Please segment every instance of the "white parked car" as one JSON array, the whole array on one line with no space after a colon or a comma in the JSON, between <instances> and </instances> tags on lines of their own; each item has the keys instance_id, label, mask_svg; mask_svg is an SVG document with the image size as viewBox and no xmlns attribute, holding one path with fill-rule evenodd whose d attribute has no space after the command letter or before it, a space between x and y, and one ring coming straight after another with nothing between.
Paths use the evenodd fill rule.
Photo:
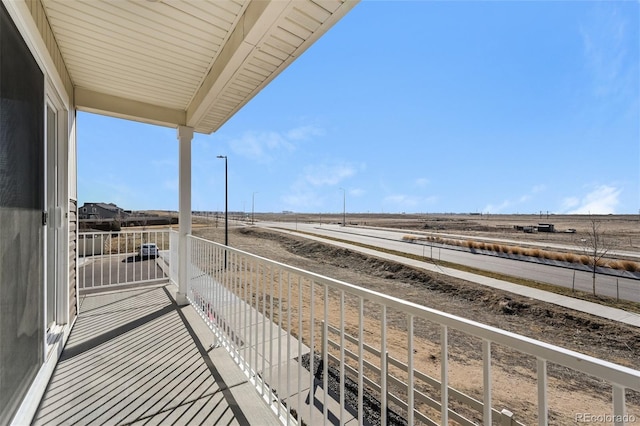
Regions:
<instances>
[{"instance_id":1,"label":"white parked car","mask_svg":"<svg viewBox=\"0 0 640 426\"><path fill-rule=\"evenodd\" d=\"M158 256L159 252L157 245L154 243L144 243L140 248L140 257L143 258L154 258Z\"/></svg>"}]
</instances>

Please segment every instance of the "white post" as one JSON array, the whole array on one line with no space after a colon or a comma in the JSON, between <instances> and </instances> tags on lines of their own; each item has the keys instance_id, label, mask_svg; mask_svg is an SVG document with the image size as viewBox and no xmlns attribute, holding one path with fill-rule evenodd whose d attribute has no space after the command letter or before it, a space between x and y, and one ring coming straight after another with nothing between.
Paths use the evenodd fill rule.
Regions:
<instances>
[{"instance_id":1,"label":"white post","mask_svg":"<svg viewBox=\"0 0 640 426\"><path fill-rule=\"evenodd\" d=\"M188 265L187 235L191 234L191 143L193 136L193 128L179 125L177 135L179 142L179 237L178 260L178 286L177 301L178 305L188 305L187 295Z\"/></svg>"}]
</instances>

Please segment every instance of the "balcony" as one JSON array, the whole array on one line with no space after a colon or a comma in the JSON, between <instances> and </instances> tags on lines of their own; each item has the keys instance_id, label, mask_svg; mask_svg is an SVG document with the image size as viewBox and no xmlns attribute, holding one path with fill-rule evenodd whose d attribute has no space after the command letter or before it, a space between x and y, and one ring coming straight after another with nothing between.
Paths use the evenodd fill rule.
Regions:
<instances>
[{"instance_id":1,"label":"balcony","mask_svg":"<svg viewBox=\"0 0 640 426\"><path fill-rule=\"evenodd\" d=\"M177 305L178 234L169 230L85 234L78 240L82 263L78 272L81 302L80 314L37 414L35 423L150 423L329 424L510 424L571 424L584 421L624 424L640 418L640 372L328 278L192 236L187 236L187 306ZM139 248L142 243L155 243L159 250L158 257L140 257Z\"/></svg>"}]
</instances>

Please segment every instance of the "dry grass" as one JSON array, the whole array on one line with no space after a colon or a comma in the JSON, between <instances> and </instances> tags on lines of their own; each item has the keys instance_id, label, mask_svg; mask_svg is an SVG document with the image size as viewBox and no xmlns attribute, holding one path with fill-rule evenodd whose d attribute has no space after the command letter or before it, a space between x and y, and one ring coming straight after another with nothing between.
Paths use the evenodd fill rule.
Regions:
<instances>
[{"instance_id":1,"label":"dry grass","mask_svg":"<svg viewBox=\"0 0 640 426\"><path fill-rule=\"evenodd\" d=\"M573 263L579 263L587 266L592 265L593 257L586 255L578 255L574 253L566 252L557 252L533 248L526 248L518 246L506 245L495 243L488 243L483 241L446 239L436 236L430 236L420 237L413 235L406 235L401 238L405 241L415 243L419 241L427 241L435 243L453 246L465 247L472 250L485 250L512 255L521 255L538 258ZM624 270L630 272L640 272L640 264L629 260L607 260L601 259L597 261L597 266L620 270Z\"/></svg>"},{"instance_id":2,"label":"dry grass","mask_svg":"<svg viewBox=\"0 0 640 426\"><path fill-rule=\"evenodd\" d=\"M632 261L624 260L622 260L618 262L621 266L620 270L621 269L623 269L630 272L640 272L640 264L637 263Z\"/></svg>"}]
</instances>

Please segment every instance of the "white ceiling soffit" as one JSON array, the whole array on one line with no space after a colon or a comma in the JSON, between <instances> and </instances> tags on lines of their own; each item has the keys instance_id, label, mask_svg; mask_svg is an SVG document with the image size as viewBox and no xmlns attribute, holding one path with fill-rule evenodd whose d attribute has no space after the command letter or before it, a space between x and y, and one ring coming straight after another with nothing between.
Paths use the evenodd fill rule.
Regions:
<instances>
[{"instance_id":1,"label":"white ceiling soffit","mask_svg":"<svg viewBox=\"0 0 640 426\"><path fill-rule=\"evenodd\" d=\"M107 0L41 0L75 88L75 100L77 109L146 122L170 126L187 125L202 133L214 132L354 6L356 1L332 0Z\"/></svg>"}]
</instances>

